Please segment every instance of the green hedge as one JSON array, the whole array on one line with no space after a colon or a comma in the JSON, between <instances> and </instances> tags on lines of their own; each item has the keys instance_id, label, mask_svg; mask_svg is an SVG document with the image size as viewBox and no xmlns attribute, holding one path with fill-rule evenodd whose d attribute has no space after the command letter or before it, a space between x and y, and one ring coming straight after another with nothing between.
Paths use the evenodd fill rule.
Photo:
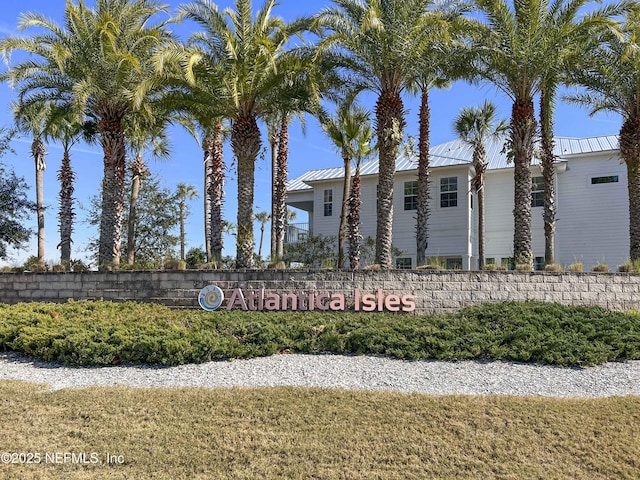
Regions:
<instances>
[{"instance_id":1,"label":"green hedge","mask_svg":"<svg viewBox=\"0 0 640 480\"><path fill-rule=\"evenodd\" d=\"M598 307L571 307L539 302L489 304L468 308L451 315L412 315L299 312L263 312L173 310L159 305L81 301L62 304L33 303L14 305L0 305L0 350L17 351L46 360L75 365L106 365L120 363L176 365L224 359L266 356L281 352L383 355L403 359L481 360L493 359L573 366L597 364L608 361L640 359L640 316L635 313L612 312Z\"/></svg>"}]
</instances>

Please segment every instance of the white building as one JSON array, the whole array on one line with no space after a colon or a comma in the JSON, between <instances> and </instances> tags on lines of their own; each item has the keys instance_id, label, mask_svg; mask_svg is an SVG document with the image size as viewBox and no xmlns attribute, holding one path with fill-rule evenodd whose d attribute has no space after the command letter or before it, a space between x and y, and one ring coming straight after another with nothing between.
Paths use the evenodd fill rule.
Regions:
<instances>
[{"instance_id":1,"label":"white building","mask_svg":"<svg viewBox=\"0 0 640 480\"><path fill-rule=\"evenodd\" d=\"M612 270L629 258L628 201L626 167L620 160L617 135L580 139L556 137L556 199L557 203L555 249L556 262L567 265L582 261L586 270L598 263L607 263ZM431 148L431 208L427 257L433 257L449 268L476 269L478 264L476 195L469 190L473 173L472 150L460 140L454 140ZM513 199L514 195L513 166L508 163L501 141L487 143L488 165L485 184L486 254L487 263L509 264L513 253ZM288 205L308 212L309 223L288 231L288 241L293 241L309 232L313 235L337 236L342 198L343 167L310 171L288 182ZM403 252L397 263L398 268L416 268L415 217L417 158L400 158L397 163L394 186L393 244ZM374 237L376 226L376 196L378 163L376 159L361 165L362 187L361 230L364 237ZM541 189L542 181L538 160L532 167L532 216L533 248L537 268L542 268L544 261L544 238Z\"/></svg>"}]
</instances>

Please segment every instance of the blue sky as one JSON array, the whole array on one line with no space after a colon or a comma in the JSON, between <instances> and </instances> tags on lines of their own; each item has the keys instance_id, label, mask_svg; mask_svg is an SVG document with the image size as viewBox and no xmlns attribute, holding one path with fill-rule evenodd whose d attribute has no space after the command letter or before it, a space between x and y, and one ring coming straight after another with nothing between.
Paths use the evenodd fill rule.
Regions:
<instances>
[{"instance_id":1,"label":"blue sky","mask_svg":"<svg viewBox=\"0 0 640 480\"><path fill-rule=\"evenodd\" d=\"M446 90L431 91L431 144L436 145L454 139L451 125L454 118L463 107L480 104L486 97L497 103L501 116L509 118L511 102L491 85L472 86L460 81ZM342 162L334 147L325 137L315 119L307 117L304 135L297 119L290 131L289 176L294 178L311 169L340 166ZM150 170L158 173L166 186L173 189L178 182L189 183L202 191L202 152L193 138L182 129L176 128L170 131L172 158L159 161L148 159ZM618 116L603 114L590 119L585 109L559 103L555 121L557 136L584 137L618 133L621 122ZM59 262L57 214L58 183L56 177L62 153L59 145L49 144L45 177L45 202L48 207L45 218L46 238L46 259L55 263ZM79 144L72 151L72 164L77 176L75 196L80 205L88 206L90 196L98 192L102 174L102 154L100 148ZM19 2L4 2L0 19L0 35L18 35L17 21L21 12L35 11L60 21L64 12L65 0L24 0ZM34 181L34 164L29 152L30 138L25 137L13 141L14 154L9 153L1 160L32 186ZM256 163L255 211L270 210L270 168L268 151ZM329 0L281 0L274 13L288 20L315 13L331 4ZM187 247L200 247L204 245L203 209L201 199L191 202L191 215L187 229ZM86 212L79 206L71 258L86 258L88 238L97 234L92 227L83 222ZM224 217L235 224L237 210L235 172L229 170L225 190ZM7 84L0 84L0 126L10 126L12 120L9 106L15 95ZM418 99L405 94L405 106L407 110L407 134L417 136ZM3 264L16 265L37 252L35 235L27 248L20 251L12 251L8 260ZM185 38L198 27L190 22L173 28ZM232 236L225 238L225 254L235 256L235 244ZM372 109L375 97L368 95L361 99L366 107ZM229 166L233 157L228 145L225 149L225 160ZM222 8L233 5L233 1L226 0L215 2ZM269 252L269 236L267 232L262 253ZM171 0L166 2L173 10L183 2ZM256 251L259 238L259 225L256 224ZM28 224L35 230L35 216ZM254 7L258 8L263 2L254 0ZM296 221L304 222L306 218L301 214ZM28 194L34 198L35 194L33 187ZM266 138L263 134L263 145L267 146Z\"/></svg>"}]
</instances>

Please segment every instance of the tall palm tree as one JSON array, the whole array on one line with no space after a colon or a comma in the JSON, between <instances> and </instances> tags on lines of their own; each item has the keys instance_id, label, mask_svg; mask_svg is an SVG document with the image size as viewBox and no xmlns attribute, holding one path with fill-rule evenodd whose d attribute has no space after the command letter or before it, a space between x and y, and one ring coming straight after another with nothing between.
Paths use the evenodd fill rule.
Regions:
<instances>
[{"instance_id":1,"label":"tall palm tree","mask_svg":"<svg viewBox=\"0 0 640 480\"><path fill-rule=\"evenodd\" d=\"M574 83L585 87L588 92L565 97L570 101L590 107L592 115L602 111L609 111L619 114L623 120L619 135L620 156L626 165L628 180L630 259L635 261L640 259L640 41L640 13L635 10L628 13L622 27L622 38L614 34L608 35L603 42L596 48L589 50L588 56L571 73L570 79Z\"/></svg>"},{"instance_id":2,"label":"tall palm tree","mask_svg":"<svg viewBox=\"0 0 640 480\"><path fill-rule=\"evenodd\" d=\"M546 32L549 14L547 0L475 0L485 18L483 28L475 43L474 73L480 78L492 83L513 101L507 145L514 164L514 240L513 251L515 264L533 264L531 225L531 165L537 128L533 99L539 93L548 67L551 39Z\"/></svg>"},{"instance_id":3,"label":"tall palm tree","mask_svg":"<svg viewBox=\"0 0 640 480\"><path fill-rule=\"evenodd\" d=\"M393 182L399 147L404 135L405 117L404 106L401 94L410 79L422 53L420 46L431 30L428 26L429 17L427 13L433 2L429 0L333 0L333 6L318 14L318 21L329 29L329 33L319 42L320 51L343 50L349 53L344 62L356 76L361 88L376 92L378 96L375 109L376 117L376 130L379 148L378 204L376 235L376 262L387 269L392 267L392 258Z\"/></svg>"},{"instance_id":4,"label":"tall palm tree","mask_svg":"<svg viewBox=\"0 0 640 480\"><path fill-rule=\"evenodd\" d=\"M347 228L348 238L348 250L349 264L350 268L354 270L358 269L360 264L361 244L362 236L360 232L360 217L361 195L361 180L360 169L362 161L366 160L374 154L377 146L373 145L373 131L369 119L366 124L362 126L359 136L355 141L355 172L351 184L350 194L348 200Z\"/></svg>"},{"instance_id":5,"label":"tall palm tree","mask_svg":"<svg viewBox=\"0 0 640 480\"><path fill-rule=\"evenodd\" d=\"M550 50L547 56L547 68L543 78L540 94L539 110L540 126L540 144L543 186L543 215L545 239L545 264L555 264L554 249L556 207L555 200L555 184L554 123L553 119L558 87L567 81L566 72L576 66L579 57L593 48L597 48L603 29L615 28L615 23L611 18L621 13L621 6L612 4L585 14L581 11L590 0L563 0L550 3L545 32L548 37L553 39L549 42Z\"/></svg>"},{"instance_id":6,"label":"tall palm tree","mask_svg":"<svg viewBox=\"0 0 640 480\"><path fill-rule=\"evenodd\" d=\"M44 203L43 176L46 169L46 163L45 156L47 152L43 139L52 107L49 102L41 102L28 105L17 103L12 104L16 126L19 131L32 135L31 152L35 165L36 206L37 218L37 249L38 263L43 267L45 263L45 235L44 212L45 208Z\"/></svg>"},{"instance_id":7,"label":"tall palm tree","mask_svg":"<svg viewBox=\"0 0 640 480\"><path fill-rule=\"evenodd\" d=\"M454 132L473 149L473 163L475 174L472 183L472 189L477 193L478 217L478 236L479 268L483 269L485 260L485 213L484 190L484 178L487 165L485 142L489 137L501 135L508 127L505 121L497 119L495 105L486 100L480 107L465 107L454 120Z\"/></svg>"},{"instance_id":8,"label":"tall palm tree","mask_svg":"<svg viewBox=\"0 0 640 480\"><path fill-rule=\"evenodd\" d=\"M70 105L62 105L52 110L45 132L45 140L57 140L61 142L63 149L63 156L57 178L60 183L59 204L59 211L58 215L60 239L58 246L60 249L61 263L67 270L70 269L72 236L75 215L73 194L75 189L74 184L76 178L71 165L70 149L79 140L81 135L88 141L92 141L86 134L90 135L90 131L85 130L82 125L72 111Z\"/></svg>"},{"instance_id":9,"label":"tall palm tree","mask_svg":"<svg viewBox=\"0 0 640 480\"><path fill-rule=\"evenodd\" d=\"M337 269L343 269L345 265L345 246L347 237L349 206L351 194L352 173L350 168L359 148L358 141L363 137L363 131L369 128L369 113L358 105L351 102L345 102L338 106L335 117L328 116L321 120L321 125L324 132L340 152L344 165L343 193L341 207L340 222L338 234L338 252Z\"/></svg>"},{"instance_id":10,"label":"tall palm tree","mask_svg":"<svg viewBox=\"0 0 640 480\"><path fill-rule=\"evenodd\" d=\"M281 18L272 15L276 0L266 0L253 19L252 0L235 0L233 9L229 8L221 12L216 5L207 0L200 0L180 7L180 15L197 22L204 31L195 34L194 40L201 45L187 64L187 76L195 85L198 75L206 75L208 71L215 71L223 80L226 86L216 105L223 117L232 121L231 144L237 161L238 185L237 247L236 263L238 268L251 267L253 262L253 211L255 162L261 148L261 139L257 119L268 112L270 106L268 100L270 92L278 87L278 77L276 69L277 59L284 51L291 36L303 33L311 25L308 19L299 19L287 25Z\"/></svg>"},{"instance_id":11,"label":"tall palm tree","mask_svg":"<svg viewBox=\"0 0 640 480\"><path fill-rule=\"evenodd\" d=\"M154 51L173 36L163 21L154 24L153 17L167 9L154 0L96 0L94 8L89 8L83 0L66 2L63 26L37 13L27 13L20 16L19 27L22 31L30 27L40 29L38 33L30 37L7 37L0 42L0 51L6 55L16 50L22 50L35 55L8 70L5 78L17 83L22 97L37 99L42 97L71 104L78 115L95 121L104 154L104 169L98 262L101 269L118 268L121 254L120 244L124 203L125 141L124 120L136 111L150 113L146 102L150 92L164 87L154 72L151 61Z\"/></svg>"},{"instance_id":12,"label":"tall palm tree","mask_svg":"<svg viewBox=\"0 0 640 480\"><path fill-rule=\"evenodd\" d=\"M182 183L178 183L176 193L175 195L178 200L179 204L180 235L180 260L185 261L185 244L186 242L185 225L186 218L188 214L188 209L187 200L191 200L199 196L197 189L193 186Z\"/></svg>"}]
</instances>

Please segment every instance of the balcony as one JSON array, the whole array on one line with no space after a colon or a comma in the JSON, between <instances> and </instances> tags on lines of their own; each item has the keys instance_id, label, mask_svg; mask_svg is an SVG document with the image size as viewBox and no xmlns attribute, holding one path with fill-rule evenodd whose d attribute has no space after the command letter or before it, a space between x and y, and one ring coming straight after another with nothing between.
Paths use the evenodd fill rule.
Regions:
<instances>
[{"instance_id":1,"label":"balcony","mask_svg":"<svg viewBox=\"0 0 640 480\"><path fill-rule=\"evenodd\" d=\"M285 225L284 244L294 244L306 240L309 234L309 223L297 223L295 224L289 224Z\"/></svg>"}]
</instances>

